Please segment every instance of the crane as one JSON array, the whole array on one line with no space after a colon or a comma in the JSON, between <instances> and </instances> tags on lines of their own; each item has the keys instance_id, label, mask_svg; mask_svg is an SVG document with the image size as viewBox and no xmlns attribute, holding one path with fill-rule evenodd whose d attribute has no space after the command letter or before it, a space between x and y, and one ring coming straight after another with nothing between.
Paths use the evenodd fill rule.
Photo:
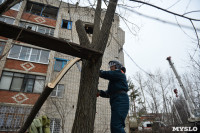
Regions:
<instances>
[{"instance_id":1,"label":"crane","mask_svg":"<svg viewBox=\"0 0 200 133\"><path fill-rule=\"evenodd\" d=\"M188 119L189 122L193 122L197 123L196 122L200 123L200 118L198 110L199 112L199 110L195 108L194 104L189 96L189 95L181 80L181 79L176 70L173 63L172 63L170 55L168 58L167 56L167 59L169 63L169 64L171 67L176 77L181 88L183 92L186 104L190 117Z\"/></svg>"}]
</instances>

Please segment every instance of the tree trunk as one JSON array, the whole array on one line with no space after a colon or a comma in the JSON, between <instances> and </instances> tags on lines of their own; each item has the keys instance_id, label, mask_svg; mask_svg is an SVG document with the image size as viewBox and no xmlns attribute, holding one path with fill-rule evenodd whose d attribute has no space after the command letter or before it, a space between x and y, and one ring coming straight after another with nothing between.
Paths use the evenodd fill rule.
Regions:
<instances>
[{"instance_id":1,"label":"tree trunk","mask_svg":"<svg viewBox=\"0 0 200 133\"><path fill-rule=\"evenodd\" d=\"M96 97L98 85L99 76L99 72L102 62L102 57L96 59L87 60L83 60L82 65L81 79L80 82L79 93L76 112L75 118L72 130L72 133L93 133L94 131L94 123L96 111ZM108 39L111 26L112 26L112 20L113 20L116 7L117 3L117 0L110 0L104 20L100 31L100 27L101 5L101 0L98 0L97 7L95 12L94 29L95 30L93 36L91 45L86 44L84 43L88 43L88 38L84 35L86 34L81 25L83 26L80 21L80 20L77 21L76 26L81 28L77 28L77 30L79 37L80 44L89 47L91 47L103 53L104 53ZM98 32L95 31L97 30Z\"/></svg>"}]
</instances>

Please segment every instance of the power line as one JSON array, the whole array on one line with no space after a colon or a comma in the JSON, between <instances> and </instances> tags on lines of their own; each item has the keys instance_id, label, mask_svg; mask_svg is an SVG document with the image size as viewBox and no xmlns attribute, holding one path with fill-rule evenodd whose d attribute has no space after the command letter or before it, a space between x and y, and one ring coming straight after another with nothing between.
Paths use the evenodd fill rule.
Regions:
<instances>
[{"instance_id":1,"label":"power line","mask_svg":"<svg viewBox=\"0 0 200 133\"><path fill-rule=\"evenodd\" d=\"M117 6L127 10L140 16L141 16L151 19L164 23L169 24L175 26L179 26L179 25L183 28L190 29L190 30L194 30L194 28L189 26L183 25L182 25L172 22L166 20L162 20L162 19L151 16L144 14L138 12L132 9L131 8L130 10L131 6L121 5L119 5ZM196 28L197 31L200 31L200 29Z\"/></svg>"}]
</instances>

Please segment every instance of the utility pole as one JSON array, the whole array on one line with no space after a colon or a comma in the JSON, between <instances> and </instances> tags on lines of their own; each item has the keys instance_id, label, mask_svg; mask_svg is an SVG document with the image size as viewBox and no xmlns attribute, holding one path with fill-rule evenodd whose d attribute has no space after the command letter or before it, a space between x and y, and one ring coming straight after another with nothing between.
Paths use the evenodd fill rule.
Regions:
<instances>
[{"instance_id":1,"label":"utility pole","mask_svg":"<svg viewBox=\"0 0 200 133\"><path fill-rule=\"evenodd\" d=\"M180 77L177 72L174 66L174 65L171 60L171 59L170 55L168 58L167 56L167 59L176 77L179 83L179 84L183 91L186 103L187 108L190 115L190 119L189 117L188 120L189 122L193 122L200 121L200 118L194 116L194 113L195 107L190 97L189 96L188 91L187 93L186 89L183 84Z\"/></svg>"}]
</instances>

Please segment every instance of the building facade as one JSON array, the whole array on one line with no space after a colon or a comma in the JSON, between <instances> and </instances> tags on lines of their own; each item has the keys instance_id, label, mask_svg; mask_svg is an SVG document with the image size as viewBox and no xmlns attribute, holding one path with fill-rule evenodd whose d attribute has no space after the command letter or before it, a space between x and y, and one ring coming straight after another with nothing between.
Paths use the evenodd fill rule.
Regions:
<instances>
[{"instance_id":1,"label":"building facade","mask_svg":"<svg viewBox=\"0 0 200 133\"><path fill-rule=\"evenodd\" d=\"M56 76L69 61L75 58L75 57L47 49L21 42L13 40L0 36L0 106L0 132L17 131L26 119L31 109L43 90L44 86L49 82L53 80ZM6 12L0 17L0 21L10 24L18 26L64 40L67 42L73 42L79 44L78 36L76 31L75 22L80 18L84 23L86 32L90 40L92 39L94 14L94 9L87 7L81 7L77 5L73 5L55 0L29 0L27 1L23 1L16 5ZM58 133L63 131L66 133L70 133L73 125L77 103L79 89L80 75L80 70L77 64L72 67L55 88L37 115L47 115L51 121L51 133ZM103 57L102 70L109 70L108 63L109 61L114 59L124 63L123 46L125 37L125 33L119 26L119 16L115 14L111 31L105 53ZM108 99L98 98L97 101L97 109L95 121L95 133L110 133L110 107ZM99 89L107 90L108 81L101 79L99 81ZM102 11L102 20L106 12ZM0 0L0 5L3 1L5 0ZM127 127L127 133L128 131L128 125Z\"/></svg>"}]
</instances>

